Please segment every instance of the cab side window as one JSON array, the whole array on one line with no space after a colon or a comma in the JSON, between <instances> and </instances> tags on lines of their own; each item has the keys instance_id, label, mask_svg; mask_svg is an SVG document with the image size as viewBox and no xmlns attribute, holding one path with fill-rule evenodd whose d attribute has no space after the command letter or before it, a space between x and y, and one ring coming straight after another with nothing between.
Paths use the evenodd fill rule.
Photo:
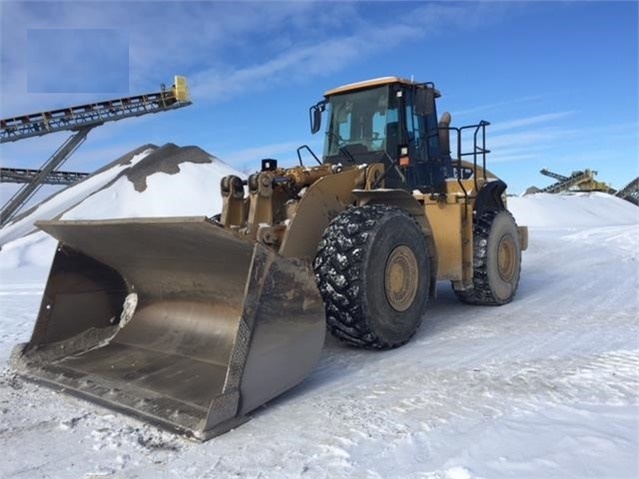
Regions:
<instances>
[{"instance_id":1,"label":"cab side window","mask_svg":"<svg viewBox=\"0 0 639 479\"><path fill-rule=\"evenodd\" d=\"M421 162L427 161L428 153L425 140L422 133L426 130L425 126L425 117L417 115L415 111L413 99L413 92L408 91L405 98L406 106L406 121L408 137L409 154L414 161Z\"/></svg>"}]
</instances>

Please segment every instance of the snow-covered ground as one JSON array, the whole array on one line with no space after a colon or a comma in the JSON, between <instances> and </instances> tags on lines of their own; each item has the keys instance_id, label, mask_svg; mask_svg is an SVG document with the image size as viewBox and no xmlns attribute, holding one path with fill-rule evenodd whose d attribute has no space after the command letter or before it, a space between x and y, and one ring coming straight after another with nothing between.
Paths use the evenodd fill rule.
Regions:
<instances>
[{"instance_id":1,"label":"snow-covered ground","mask_svg":"<svg viewBox=\"0 0 639 479\"><path fill-rule=\"evenodd\" d=\"M224 478L228 477L391 478L455 479L472 478L639 478L639 207L604 194L553 196L541 194L508 200L519 223L530 225L530 249L525 252L519 294L512 303L501 307L471 307L458 302L447 284L440 284L438 298L412 342L394 351L378 352L357 350L328 337L320 363L302 384L255 412L251 421L233 431L202 444L195 443L86 402L23 381L8 369L7 362L12 346L28 340L38 308L54 243L37 234L6 244L0 254L0 448L4 457L0 464L0 478ZM171 214L213 214L218 200L218 177L225 165L185 163L171 179L160 173L147 177L147 189L139 194L125 177L66 212L64 217L147 215L147 211ZM181 197L193 198L193 206L175 207ZM206 212L194 211L205 199L212 206Z\"/></svg>"}]
</instances>

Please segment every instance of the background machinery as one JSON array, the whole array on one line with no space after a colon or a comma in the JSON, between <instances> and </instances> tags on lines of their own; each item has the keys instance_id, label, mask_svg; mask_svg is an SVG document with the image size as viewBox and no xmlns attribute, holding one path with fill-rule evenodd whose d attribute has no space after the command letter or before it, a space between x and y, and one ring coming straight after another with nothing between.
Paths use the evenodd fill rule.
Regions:
<instances>
[{"instance_id":1,"label":"background machinery","mask_svg":"<svg viewBox=\"0 0 639 479\"><path fill-rule=\"evenodd\" d=\"M436 115L436 98L441 96L432 83L417 83L392 76L335 88L310 109L311 132L319 132L323 113L327 112L326 141L322 160L306 146L299 147L300 166L283 169L272 159L262 160L262 169L245 180L231 175L222 180L223 209L219 217L158 218L90 221L45 221L37 225L60 241L31 341L14 349L13 364L26 377L203 440L228 430L245 420L249 412L300 382L315 366L322 348L326 328L349 344L376 349L398 348L413 336L436 293L437 280L449 281L461 301L481 305L500 305L511 301L519 283L521 254L527 243L527 228L518 226L504 204L506 184L486 170L485 122L459 128L450 126L450 114ZM302 165L303 151L316 159L317 166ZM471 149L462 150L462 136L471 141ZM450 155L451 132L456 151Z\"/></svg>"},{"instance_id":2,"label":"background machinery","mask_svg":"<svg viewBox=\"0 0 639 479\"><path fill-rule=\"evenodd\" d=\"M639 177L637 177L628 183L622 188L614 193L614 195L632 203L639 206Z\"/></svg>"},{"instance_id":3,"label":"background machinery","mask_svg":"<svg viewBox=\"0 0 639 479\"><path fill-rule=\"evenodd\" d=\"M542 189L533 186L527 189L525 194L546 193L579 192L602 192L610 194L630 202L639 206L639 177L631 181L619 190L615 190L606 183L595 180L598 171L587 169L572 172L571 176L566 176L556 173L544 168L539 172L558 181Z\"/></svg>"},{"instance_id":4,"label":"background machinery","mask_svg":"<svg viewBox=\"0 0 639 479\"><path fill-rule=\"evenodd\" d=\"M538 191L540 192L555 193L572 190L573 191L598 191L608 193L614 193L613 189L605 183L595 180L595 176L597 175L597 171L586 169L582 171L575 171L569 176L564 176L545 169L539 171L543 175L556 179L557 182Z\"/></svg>"},{"instance_id":5,"label":"background machinery","mask_svg":"<svg viewBox=\"0 0 639 479\"><path fill-rule=\"evenodd\" d=\"M81 172L58 171L58 169L86 139L92 129L107 122L177 109L191 104L186 78L181 76L175 76L173 85L168 90L162 84L161 91L114 99L10 118L0 119L0 144L67 130L75 131L63 144L38 170L17 168L0 168L0 181L24 184L4 205L0 211L0 226L7 224L36 192L42 184L69 184L89 175Z\"/></svg>"}]
</instances>

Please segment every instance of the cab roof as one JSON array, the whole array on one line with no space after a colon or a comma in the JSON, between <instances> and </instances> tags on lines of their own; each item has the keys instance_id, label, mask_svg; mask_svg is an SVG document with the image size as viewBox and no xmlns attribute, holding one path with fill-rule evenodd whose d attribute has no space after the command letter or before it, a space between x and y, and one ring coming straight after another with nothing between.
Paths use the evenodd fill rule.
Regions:
<instances>
[{"instance_id":1,"label":"cab roof","mask_svg":"<svg viewBox=\"0 0 639 479\"><path fill-rule=\"evenodd\" d=\"M376 86L398 83L406 85L417 85L421 83L395 76L387 76L344 85L327 91L323 95L327 97L337 94L353 91L364 89ZM435 88L435 96L437 97L441 96L440 92Z\"/></svg>"}]
</instances>

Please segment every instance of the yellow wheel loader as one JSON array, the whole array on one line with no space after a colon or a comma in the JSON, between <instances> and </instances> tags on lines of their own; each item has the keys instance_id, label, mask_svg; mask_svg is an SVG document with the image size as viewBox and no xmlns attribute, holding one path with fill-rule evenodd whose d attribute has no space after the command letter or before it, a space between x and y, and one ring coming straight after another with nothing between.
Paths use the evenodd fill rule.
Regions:
<instances>
[{"instance_id":1,"label":"yellow wheel loader","mask_svg":"<svg viewBox=\"0 0 639 479\"><path fill-rule=\"evenodd\" d=\"M85 221L43 221L37 226L60 240L30 343L15 347L13 366L28 378L203 441L237 426L256 408L299 383L313 369L321 353L326 329L351 345L380 349L395 348L407 342L418 328L436 291L436 281L447 280L462 301L482 305L499 305L512 301L520 276L521 251L527 247L527 229L516 225L505 204L505 184L486 170L485 122L460 128L450 127L450 114L436 115L436 99L440 95L433 84L388 77L339 87L326 93L324 99L309 109L312 133L319 131L323 114L327 112L325 148L321 160L305 145L298 149L300 166L279 169L275 160L263 159L261 171L247 177L229 176L222 180L223 211L218 216ZM302 165L303 154L319 163L315 166Z\"/></svg>"}]
</instances>

